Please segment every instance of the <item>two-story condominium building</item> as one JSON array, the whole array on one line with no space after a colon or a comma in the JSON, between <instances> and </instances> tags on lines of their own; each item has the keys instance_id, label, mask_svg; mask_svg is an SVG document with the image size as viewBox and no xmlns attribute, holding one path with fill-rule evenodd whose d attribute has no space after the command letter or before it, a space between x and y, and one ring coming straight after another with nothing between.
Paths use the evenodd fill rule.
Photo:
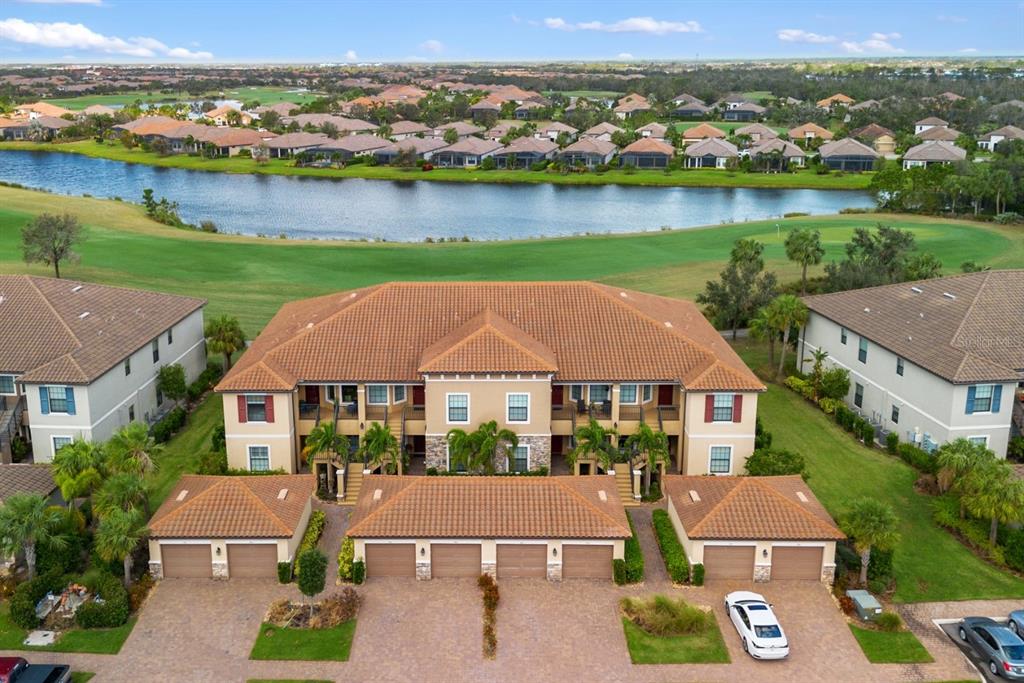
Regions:
<instances>
[{"instance_id":1,"label":"two-story condominium building","mask_svg":"<svg viewBox=\"0 0 1024 683\"><path fill-rule=\"evenodd\" d=\"M59 448L77 438L95 441L106 440L119 428L134 421L150 423L171 405L157 389L157 373L163 365L182 364L188 381L192 382L207 365L201 299L52 278L0 274L0 397L4 402L21 407L22 420L27 419L35 462L49 462Z\"/></svg>"},{"instance_id":2,"label":"two-story condominium building","mask_svg":"<svg viewBox=\"0 0 1024 683\"><path fill-rule=\"evenodd\" d=\"M1012 429L1024 429L1023 389L1024 375L1024 269L977 273L807 297L810 315L799 344L803 370L808 372L816 349L828 351L827 363L850 370L851 388L846 401L883 431L898 433L901 441L911 441L930 451L947 441L963 437L984 444L1003 458Z\"/></svg>"},{"instance_id":3,"label":"two-story condominium building","mask_svg":"<svg viewBox=\"0 0 1024 683\"><path fill-rule=\"evenodd\" d=\"M319 423L330 419L353 446L374 422L388 425L412 458L411 469L451 469L445 436L454 428L470 431L490 420L517 433L519 444L510 463L513 471L546 467L561 472L577 427L593 418L625 439L642 421L668 434L674 471L690 474L739 474L753 449L757 396L765 388L692 303L586 282L537 282L533 283L391 283L290 303L281 309L216 389L223 395L228 459L230 467L258 470L280 469L290 473L304 469L301 451L308 435ZM597 473L597 463L581 461L575 465L578 473ZM316 464L329 477L337 461Z\"/></svg>"}]
</instances>

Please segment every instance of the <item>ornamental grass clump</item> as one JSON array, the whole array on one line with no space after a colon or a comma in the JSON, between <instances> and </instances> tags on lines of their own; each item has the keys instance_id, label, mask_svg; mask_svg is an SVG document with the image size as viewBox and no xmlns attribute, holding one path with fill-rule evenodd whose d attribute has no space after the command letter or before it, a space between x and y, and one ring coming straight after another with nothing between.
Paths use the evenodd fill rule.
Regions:
<instances>
[{"instance_id":1,"label":"ornamental grass clump","mask_svg":"<svg viewBox=\"0 0 1024 683\"><path fill-rule=\"evenodd\" d=\"M708 626L710 618L709 613L680 599L672 599L663 595L656 595L649 598L623 598L620 602L620 608L626 617L645 632L655 636L676 636L702 633Z\"/></svg>"}]
</instances>

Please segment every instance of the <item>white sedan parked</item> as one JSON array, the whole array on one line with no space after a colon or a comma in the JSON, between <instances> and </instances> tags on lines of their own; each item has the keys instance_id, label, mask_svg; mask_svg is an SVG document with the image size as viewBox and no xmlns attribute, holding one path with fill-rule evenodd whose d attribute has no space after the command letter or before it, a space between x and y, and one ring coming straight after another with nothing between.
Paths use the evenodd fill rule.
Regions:
<instances>
[{"instance_id":1,"label":"white sedan parked","mask_svg":"<svg viewBox=\"0 0 1024 683\"><path fill-rule=\"evenodd\" d=\"M742 640L744 651L757 659L782 659L788 657L789 651L787 639L769 603L759 594L747 591L736 591L725 596L725 606L731 620Z\"/></svg>"}]
</instances>

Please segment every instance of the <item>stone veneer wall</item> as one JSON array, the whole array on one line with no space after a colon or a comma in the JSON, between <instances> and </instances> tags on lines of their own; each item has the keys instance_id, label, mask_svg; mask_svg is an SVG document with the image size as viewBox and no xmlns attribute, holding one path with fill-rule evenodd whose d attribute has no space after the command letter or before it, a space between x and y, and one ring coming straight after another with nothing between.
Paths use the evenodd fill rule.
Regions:
<instances>
[{"instance_id":1,"label":"stone veneer wall","mask_svg":"<svg viewBox=\"0 0 1024 683\"><path fill-rule=\"evenodd\" d=\"M150 561L149 564L149 572L153 578L158 580L163 578L162 562Z\"/></svg>"},{"instance_id":2,"label":"stone veneer wall","mask_svg":"<svg viewBox=\"0 0 1024 683\"><path fill-rule=\"evenodd\" d=\"M228 570L228 565L226 561L216 561L212 563L213 578L228 578L229 575Z\"/></svg>"},{"instance_id":3,"label":"stone veneer wall","mask_svg":"<svg viewBox=\"0 0 1024 683\"><path fill-rule=\"evenodd\" d=\"M519 441L520 445L530 445L530 451L528 467L532 470L544 467L550 471L551 463L551 436L520 436ZM447 467L447 461L446 440L444 436L426 436L425 441L425 468L433 467L440 471L445 471ZM500 473L507 471L507 463L501 458L496 464L496 471Z\"/></svg>"},{"instance_id":4,"label":"stone veneer wall","mask_svg":"<svg viewBox=\"0 0 1024 683\"><path fill-rule=\"evenodd\" d=\"M769 582L771 575L771 565L761 565L759 564L754 566L754 582L760 583Z\"/></svg>"}]
</instances>

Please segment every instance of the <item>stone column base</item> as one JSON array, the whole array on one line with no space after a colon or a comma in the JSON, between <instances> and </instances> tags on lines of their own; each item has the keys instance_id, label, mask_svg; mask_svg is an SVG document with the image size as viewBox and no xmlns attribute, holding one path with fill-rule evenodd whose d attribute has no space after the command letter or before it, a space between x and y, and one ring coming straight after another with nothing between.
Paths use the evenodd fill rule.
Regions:
<instances>
[{"instance_id":1,"label":"stone column base","mask_svg":"<svg viewBox=\"0 0 1024 683\"><path fill-rule=\"evenodd\" d=\"M431 571L431 564L428 562L416 562L416 580L429 580L432 578Z\"/></svg>"},{"instance_id":2,"label":"stone column base","mask_svg":"<svg viewBox=\"0 0 1024 683\"><path fill-rule=\"evenodd\" d=\"M824 565L822 569L821 577L821 581L826 584L832 586L835 579L836 565Z\"/></svg>"},{"instance_id":3,"label":"stone column base","mask_svg":"<svg viewBox=\"0 0 1024 683\"><path fill-rule=\"evenodd\" d=\"M439 471L447 471L447 460L446 439L442 436L427 436L425 439L425 468L434 468Z\"/></svg>"},{"instance_id":4,"label":"stone column base","mask_svg":"<svg viewBox=\"0 0 1024 683\"><path fill-rule=\"evenodd\" d=\"M562 563L547 563L547 579L550 581L560 582L562 579Z\"/></svg>"},{"instance_id":5,"label":"stone column base","mask_svg":"<svg viewBox=\"0 0 1024 683\"><path fill-rule=\"evenodd\" d=\"M761 583L769 582L771 575L771 565L755 565L754 570L754 582Z\"/></svg>"},{"instance_id":6,"label":"stone column base","mask_svg":"<svg viewBox=\"0 0 1024 683\"><path fill-rule=\"evenodd\" d=\"M213 562L212 564L213 578L229 578L228 567L227 562Z\"/></svg>"},{"instance_id":7,"label":"stone column base","mask_svg":"<svg viewBox=\"0 0 1024 683\"><path fill-rule=\"evenodd\" d=\"M149 572L151 576L155 579L159 580L163 578L162 562L150 561L149 564Z\"/></svg>"}]
</instances>

